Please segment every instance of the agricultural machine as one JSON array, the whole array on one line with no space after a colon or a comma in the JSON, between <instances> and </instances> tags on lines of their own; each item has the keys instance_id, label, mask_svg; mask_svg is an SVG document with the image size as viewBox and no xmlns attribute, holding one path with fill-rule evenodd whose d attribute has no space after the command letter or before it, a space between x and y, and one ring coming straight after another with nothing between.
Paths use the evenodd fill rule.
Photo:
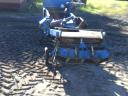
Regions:
<instances>
[{"instance_id":1,"label":"agricultural machine","mask_svg":"<svg viewBox=\"0 0 128 96\"><path fill-rule=\"evenodd\" d=\"M105 61L110 57L110 53L109 52L106 48L104 42L105 32L104 32L101 30L95 30L87 29L87 24L85 20L83 18L79 17L78 17L73 13L76 7L82 6L85 4L80 0L43 0L43 19L39 21L39 23L43 30L45 40L44 43L46 43L45 52L45 61L46 65L51 64L52 64L55 66L70 64L82 64L88 61L90 62L99 63L103 61Z\"/></svg>"}]
</instances>

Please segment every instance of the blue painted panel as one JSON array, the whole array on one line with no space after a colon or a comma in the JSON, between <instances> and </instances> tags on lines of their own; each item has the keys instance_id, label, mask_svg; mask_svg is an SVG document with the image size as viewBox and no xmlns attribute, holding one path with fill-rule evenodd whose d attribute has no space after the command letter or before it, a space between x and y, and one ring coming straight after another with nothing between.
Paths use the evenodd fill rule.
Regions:
<instances>
[{"instance_id":1,"label":"blue painted panel","mask_svg":"<svg viewBox=\"0 0 128 96\"><path fill-rule=\"evenodd\" d=\"M60 37L61 35L61 31L59 30L54 29L50 29L50 35L54 37Z\"/></svg>"},{"instance_id":2,"label":"blue painted panel","mask_svg":"<svg viewBox=\"0 0 128 96\"><path fill-rule=\"evenodd\" d=\"M76 56L75 51L74 49L63 48L59 48L58 52L59 50L58 55L65 58L69 58L74 59L75 58L84 59L88 59L92 56L91 55L90 51L86 50L82 51L79 51L79 53L78 57Z\"/></svg>"},{"instance_id":3,"label":"blue painted panel","mask_svg":"<svg viewBox=\"0 0 128 96\"><path fill-rule=\"evenodd\" d=\"M73 49L61 48L59 50L59 54L57 55L67 58L67 57L71 58L75 58L75 51Z\"/></svg>"},{"instance_id":4,"label":"blue painted panel","mask_svg":"<svg viewBox=\"0 0 128 96\"><path fill-rule=\"evenodd\" d=\"M95 53L96 57L103 59L105 59L109 58L110 54L111 53L107 50L97 50Z\"/></svg>"},{"instance_id":5,"label":"blue painted panel","mask_svg":"<svg viewBox=\"0 0 128 96\"><path fill-rule=\"evenodd\" d=\"M75 54L75 50L74 49L60 48L59 48L58 52L59 50L58 55L59 56L66 58L75 59L73 58L86 59L91 59L92 57L92 56L91 53L92 55L91 51L87 50L83 50L79 51L79 53L78 58ZM101 59L105 59L109 58L110 54L108 50L95 50L95 54L94 57Z\"/></svg>"},{"instance_id":6,"label":"blue painted panel","mask_svg":"<svg viewBox=\"0 0 128 96\"><path fill-rule=\"evenodd\" d=\"M43 3L44 7L47 7L45 8L50 7L56 7L60 8L61 3L62 4L65 4L67 2L71 2L71 0L43 0Z\"/></svg>"},{"instance_id":7,"label":"blue painted panel","mask_svg":"<svg viewBox=\"0 0 128 96\"><path fill-rule=\"evenodd\" d=\"M90 51L86 50L84 51L80 51L79 54L79 58L82 59L90 59L91 55Z\"/></svg>"}]
</instances>

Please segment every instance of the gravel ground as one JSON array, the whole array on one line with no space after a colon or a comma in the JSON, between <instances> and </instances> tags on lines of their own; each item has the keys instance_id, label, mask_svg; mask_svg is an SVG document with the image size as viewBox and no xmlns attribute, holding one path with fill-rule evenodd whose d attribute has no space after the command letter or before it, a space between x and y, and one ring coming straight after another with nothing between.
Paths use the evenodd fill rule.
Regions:
<instances>
[{"instance_id":1,"label":"gravel ground","mask_svg":"<svg viewBox=\"0 0 128 96\"><path fill-rule=\"evenodd\" d=\"M58 72L57 76L53 78L52 73L48 72L47 67L43 63L42 59L43 53L43 47L41 39L41 32L33 22L24 22L24 20L20 22L13 20L4 20L0 19L1 23L0 24L0 96L128 96L128 35L122 36L119 28L115 27L116 23L113 26L108 24L111 24L113 22L106 17L101 17L96 16L93 22L91 18L88 21L90 26L92 24L91 28L98 28L102 25L101 27L109 33L106 37L107 44L112 54L112 59L110 62L106 62L101 64L86 64L71 66L70 65L60 69ZM121 34L109 34L116 32ZM88 19L90 15L86 15ZM93 18L94 16L90 17ZM94 26L99 25L100 26Z\"/></svg>"}]
</instances>

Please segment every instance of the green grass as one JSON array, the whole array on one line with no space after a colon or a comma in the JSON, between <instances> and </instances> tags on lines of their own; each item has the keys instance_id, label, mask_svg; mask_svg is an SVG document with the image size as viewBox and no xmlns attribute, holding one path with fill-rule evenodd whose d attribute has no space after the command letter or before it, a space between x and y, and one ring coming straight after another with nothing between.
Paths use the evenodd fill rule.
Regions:
<instances>
[{"instance_id":1,"label":"green grass","mask_svg":"<svg viewBox=\"0 0 128 96\"><path fill-rule=\"evenodd\" d=\"M82 11L90 12L96 14L112 15L118 14L121 15L128 14L128 10L127 12L128 8L128 1L126 0L120 1L122 0L88 0L87 3L87 5L86 6L81 8Z\"/></svg>"},{"instance_id":2,"label":"green grass","mask_svg":"<svg viewBox=\"0 0 128 96\"><path fill-rule=\"evenodd\" d=\"M87 5L83 7L80 8L82 11L91 13L96 14L111 15L119 14L120 15L128 14L128 10L127 12L128 6L128 0L88 0L87 3ZM27 15L37 15L41 13L42 11L42 0L35 0L35 6L31 6L31 4L28 5L29 7L22 11L15 11L17 12L13 11L9 12L5 11L0 13L0 15L9 15L7 14L12 15L19 15L17 16L21 15L20 16L24 15L22 16Z\"/></svg>"},{"instance_id":3,"label":"green grass","mask_svg":"<svg viewBox=\"0 0 128 96\"><path fill-rule=\"evenodd\" d=\"M39 8L43 7L42 6L42 0L36 0L36 6Z\"/></svg>"}]
</instances>

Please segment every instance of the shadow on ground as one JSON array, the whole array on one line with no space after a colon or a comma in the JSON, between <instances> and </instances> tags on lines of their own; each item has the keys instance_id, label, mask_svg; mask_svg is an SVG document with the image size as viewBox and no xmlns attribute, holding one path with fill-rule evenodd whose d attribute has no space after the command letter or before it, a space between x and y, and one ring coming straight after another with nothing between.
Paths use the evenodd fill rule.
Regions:
<instances>
[{"instance_id":1,"label":"shadow on ground","mask_svg":"<svg viewBox=\"0 0 128 96\"><path fill-rule=\"evenodd\" d=\"M64 87L66 94L68 94L70 96L119 96L117 95L122 96L126 96L128 95L127 91L124 87L117 84L116 83L117 78L113 75L106 71L105 71L103 67L92 65L90 65L86 64L88 65L75 66L64 68L62 70L62 74L64 74L65 78L69 80L70 82L65 85Z\"/></svg>"},{"instance_id":2,"label":"shadow on ground","mask_svg":"<svg viewBox=\"0 0 128 96\"><path fill-rule=\"evenodd\" d=\"M109 16L100 15L96 14L92 14L87 12L80 11L79 13L77 12L75 12L79 15L77 16L81 16L87 21L88 25L88 28L91 29L102 29L106 32L109 33L113 34L111 33L116 34L121 33L122 30L123 32L123 27L126 26L128 26L127 18L121 18L124 16L118 16L118 13L117 15ZM125 31L128 30L128 29L125 29Z\"/></svg>"}]
</instances>

